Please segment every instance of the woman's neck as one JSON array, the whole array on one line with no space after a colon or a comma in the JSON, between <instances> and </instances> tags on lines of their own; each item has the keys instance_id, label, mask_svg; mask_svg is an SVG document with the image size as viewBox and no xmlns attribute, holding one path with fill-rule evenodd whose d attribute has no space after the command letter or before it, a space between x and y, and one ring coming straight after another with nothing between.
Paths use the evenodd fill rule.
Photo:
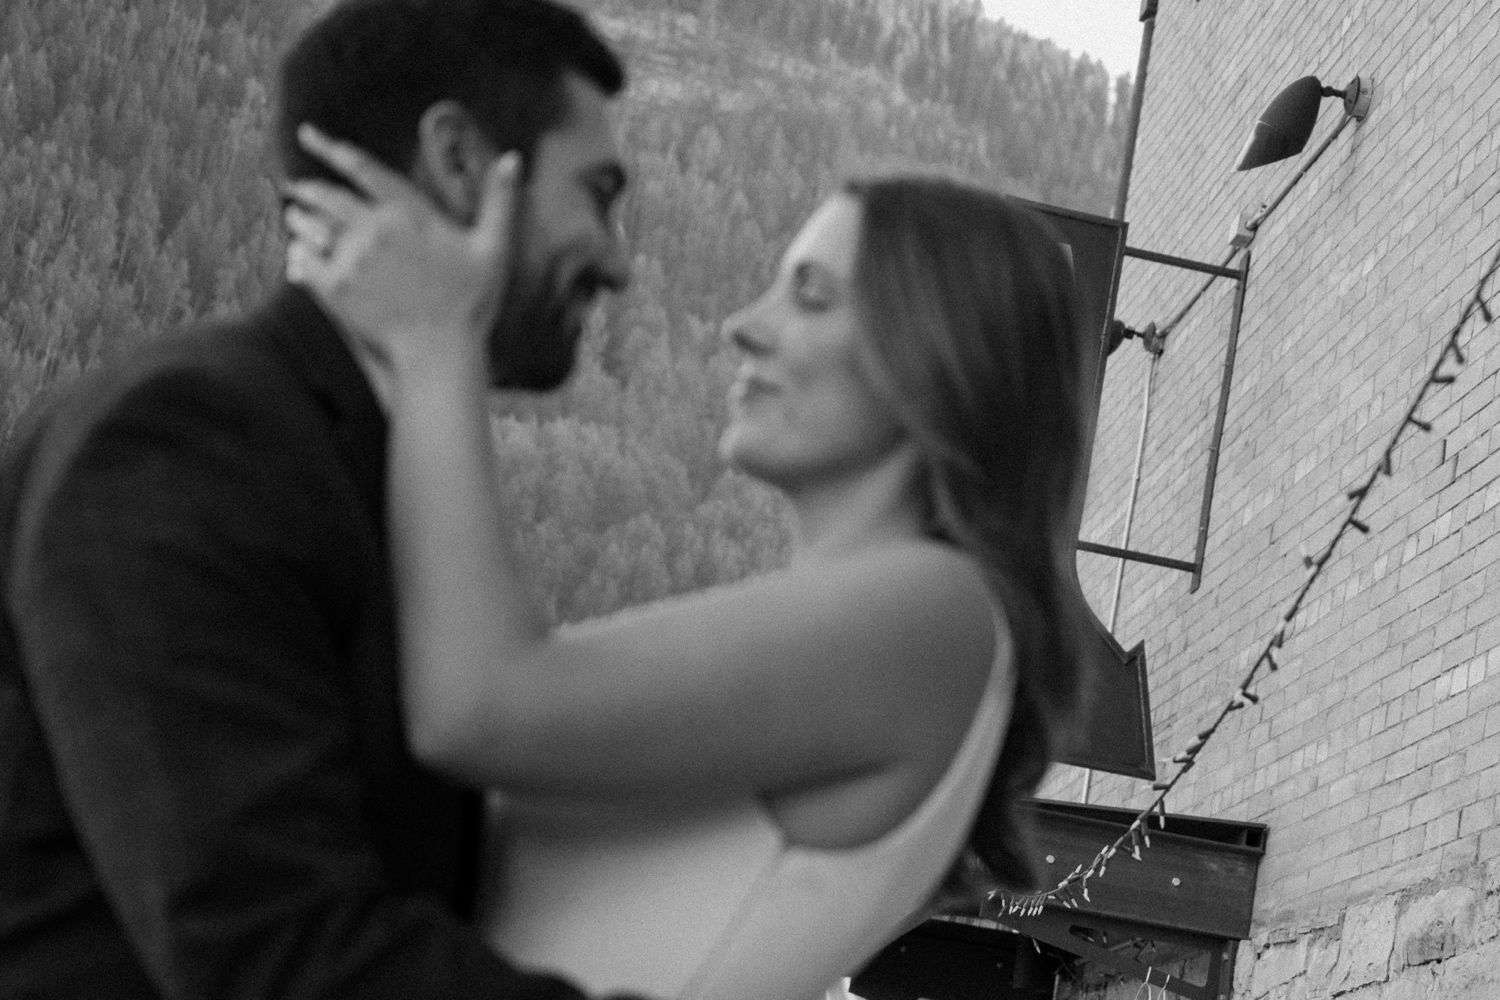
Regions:
<instances>
[{"instance_id":1,"label":"woman's neck","mask_svg":"<svg viewBox=\"0 0 1500 1000\"><path fill-rule=\"evenodd\" d=\"M926 533L925 504L918 491L915 453L901 448L874 466L860 470L857 474L834 476L783 487L797 514L799 533L796 560L837 557L872 545L924 537Z\"/></svg>"}]
</instances>

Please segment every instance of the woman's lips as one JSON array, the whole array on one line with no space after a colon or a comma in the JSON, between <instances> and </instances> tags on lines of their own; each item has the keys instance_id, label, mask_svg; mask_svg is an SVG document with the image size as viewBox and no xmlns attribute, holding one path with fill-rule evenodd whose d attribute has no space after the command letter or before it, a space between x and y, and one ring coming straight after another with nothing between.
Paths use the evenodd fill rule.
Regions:
<instances>
[{"instance_id":1,"label":"woman's lips","mask_svg":"<svg viewBox=\"0 0 1500 1000\"><path fill-rule=\"evenodd\" d=\"M743 404L752 401L757 398L779 391L779 386L774 382L759 376L742 372L736 379L731 388L731 399L737 403Z\"/></svg>"}]
</instances>

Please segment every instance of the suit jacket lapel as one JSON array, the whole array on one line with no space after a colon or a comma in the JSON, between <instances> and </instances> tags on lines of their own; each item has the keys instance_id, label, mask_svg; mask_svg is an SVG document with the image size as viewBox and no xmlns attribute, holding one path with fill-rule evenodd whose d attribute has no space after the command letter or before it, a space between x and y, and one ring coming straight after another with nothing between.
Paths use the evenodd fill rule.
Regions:
<instances>
[{"instance_id":1,"label":"suit jacket lapel","mask_svg":"<svg viewBox=\"0 0 1500 1000\"><path fill-rule=\"evenodd\" d=\"M327 408L338 447L370 515L380 553L380 580L356 647L356 660L364 664L366 712L375 730L381 732L379 756L391 767L390 752L404 762L388 771L374 810L382 816L389 845L410 888L441 892L460 916L470 917L477 887L482 801L478 794L460 790L415 765L408 757L400 730L395 658L394 617L385 558L385 487L387 422L363 373L338 329L307 294L288 284L275 295L253 328L269 338L291 360L298 376Z\"/></svg>"}]
</instances>

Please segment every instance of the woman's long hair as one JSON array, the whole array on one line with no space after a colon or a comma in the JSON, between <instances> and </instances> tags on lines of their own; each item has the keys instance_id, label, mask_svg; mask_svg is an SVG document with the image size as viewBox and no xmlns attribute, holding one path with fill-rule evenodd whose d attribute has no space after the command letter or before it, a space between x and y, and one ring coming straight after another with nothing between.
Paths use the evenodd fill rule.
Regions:
<instances>
[{"instance_id":1,"label":"woman's long hair","mask_svg":"<svg viewBox=\"0 0 1500 1000\"><path fill-rule=\"evenodd\" d=\"M931 529L975 556L1012 629L1018 678L1012 718L968 845L995 882L1016 889L1035 889L1039 882L1030 839L1017 807L1044 775L1059 729L1074 717L1082 687L1073 608L1067 596L1074 555L1076 503L1084 478L1086 336L1076 320L1070 266L1061 245L1037 217L996 193L937 177L895 177L847 182L844 190L863 205L854 281L869 335L865 360L871 382L895 408L924 455ZM965 855L947 886L974 888L972 857Z\"/></svg>"}]
</instances>

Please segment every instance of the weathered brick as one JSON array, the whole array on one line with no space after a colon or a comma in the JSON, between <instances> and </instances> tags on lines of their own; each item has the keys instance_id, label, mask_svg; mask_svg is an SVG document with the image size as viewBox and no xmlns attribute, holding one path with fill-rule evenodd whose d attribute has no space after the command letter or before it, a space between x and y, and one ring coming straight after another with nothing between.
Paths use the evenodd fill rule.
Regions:
<instances>
[{"instance_id":1,"label":"weathered brick","mask_svg":"<svg viewBox=\"0 0 1500 1000\"><path fill-rule=\"evenodd\" d=\"M1500 44L1500 0L1353 0L1344 6L1275 0L1210 3L1161 2L1127 216L1131 244L1218 262L1231 220L1275 192L1297 168L1290 162L1240 174L1230 168L1245 129L1281 86L1308 72L1340 87L1356 72L1374 77L1377 98L1368 120L1348 127L1258 232L1223 445L1203 586L1193 595L1169 571L1131 568L1126 577L1127 643L1147 641L1159 755L1168 757L1190 739L1264 641L1303 579L1298 553L1325 547L1350 503L1343 491L1366 476L1395 430L1500 237L1500 87L1492 53ZM1473 321L1464 336L1466 360L1452 384L1429 389L1419 412L1434 432L1406 434L1361 511L1374 533L1346 537L1293 625L1277 676L1261 681L1262 704L1223 730L1234 752L1213 758L1212 744L1173 808L1264 820L1271 828L1254 927L1268 937L1234 995L1329 996L1336 987L1395 1000L1436 976L1463 997L1500 996L1500 950L1417 914L1422 905L1443 922L1473 885L1478 860L1500 855L1500 328ZM1155 552L1190 553L1229 316L1230 286L1218 282L1171 337L1160 364L1137 530ZM1092 461L1087 522L1122 530L1145 357L1130 344L1109 361L1100 424L1117 428ZM1200 285L1197 276L1131 261L1122 272L1117 314L1135 327L1170 316ZM1314 978L1311 943L1303 971L1287 966L1319 919L1344 911L1336 962ZM1107 559L1080 563L1085 592L1109 592L1115 566ZM1334 125L1338 103L1325 101L1315 141ZM1128 780L1098 785L1127 801ZM1403 938L1385 935L1399 903Z\"/></svg>"},{"instance_id":2,"label":"weathered brick","mask_svg":"<svg viewBox=\"0 0 1500 1000\"><path fill-rule=\"evenodd\" d=\"M1398 920L1395 935L1396 958L1401 964L1411 966L1437 961L1451 957L1462 947L1472 944L1479 913L1480 892L1471 887L1454 887L1411 900Z\"/></svg>"}]
</instances>

